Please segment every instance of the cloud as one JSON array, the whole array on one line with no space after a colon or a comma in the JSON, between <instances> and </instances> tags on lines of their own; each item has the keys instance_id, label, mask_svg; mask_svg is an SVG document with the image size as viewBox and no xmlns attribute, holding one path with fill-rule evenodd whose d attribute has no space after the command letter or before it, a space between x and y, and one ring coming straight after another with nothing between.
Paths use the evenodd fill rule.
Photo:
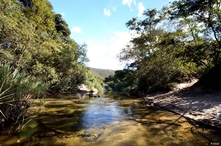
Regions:
<instances>
[{"instance_id":1,"label":"cloud","mask_svg":"<svg viewBox=\"0 0 221 146\"><path fill-rule=\"evenodd\" d=\"M138 12L138 17L142 17L143 15L143 11L144 13L145 8L142 2L139 2L138 6L139 14Z\"/></svg>"},{"instance_id":2,"label":"cloud","mask_svg":"<svg viewBox=\"0 0 221 146\"><path fill-rule=\"evenodd\" d=\"M124 5L128 5L128 6L132 11L131 6L133 2L136 6L136 0L122 0L122 4Z\"/></svg>"},{"instance_id":3,"label":"cloud","mask_svg":"<svg viewBox=\"0 0 221 146\"><path fill-rule=\"evenodd\" d=\"M75 26L71 28L71 31L76 33L81 34L83 33L80 27L76 26Z\"/></svg>"},{"instance_id":4,"label":"cloud","mask_svg":"<svg viewBox=\"0 0 221 146\"><path fill-rule=\"evenodd\" d=\"M108 16L109 18L111 14L111 12L110 11L104 8L104 15Z\"/></svg>"},{"instance_id":5,"label":"cloud","mask_svg":"<svg viewBox=\"0 0 221 146\"><path fill-rule=\"evenodd\" d=\"M112 36L107 37L102 39L96 40L88 39L86 42L88 49L87 55L90 60L91 61L87 64L91 67L107 69L113 69L115 70L124 68L125 64L121 64L117 58L117 56L121 51L129 42L131 40L131 36L129 32L115 31Z\"/></svg>"}]
</instances>

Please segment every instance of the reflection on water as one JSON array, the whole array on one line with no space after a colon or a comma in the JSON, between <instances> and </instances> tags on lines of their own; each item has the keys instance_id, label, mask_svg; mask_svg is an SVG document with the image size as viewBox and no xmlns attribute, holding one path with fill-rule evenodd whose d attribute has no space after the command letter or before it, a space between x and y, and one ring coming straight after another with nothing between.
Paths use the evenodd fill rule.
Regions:
<instances>
[{"instance_id":1,"label":"reflection on water","mask_svg":"<svg viewBox=\"0 0 221 146\"><path fill-rule=\"evenodd\" d=\"M89 128L98 127L106 124L110 124L114 122L119 122L123 120L123 116L125 116L125 114L124 110L120 109L119 106L119 102L115 101L112 101L108 98L96 98L96 99L88 103L86 107L87 107L87 110L84 114L83 112L83 116L81 120L81 123L84 128Z\"/></svg>"},{"instance_id":2,"label":"reflection on water","mask_svg":"<svg viewBox=\"0 0 221 146\"><path fill-rule=\"evenodd\" d=\"M221 135L219 131L205 129L191 125L187 120L180 116L169 112L154 108L145 106L140 103L140 99L130 99L114 94L109 95L105 95L101 98L90 98L79 99L74 96L64 96L63 99L48 98L41 110L41 113L29 123L25 129L18 134L13 136L4 135L0 135L0 145L12 145L16 144L27 145L58 145L56 146L65 145L88 145L92 146L107 145L119 146L124 145L128 146L163 145L167 146L180 145L188 146L195 145L206 145L217 144L221 145L221 141L220 139Z\"/></svg>"}]
</instances>

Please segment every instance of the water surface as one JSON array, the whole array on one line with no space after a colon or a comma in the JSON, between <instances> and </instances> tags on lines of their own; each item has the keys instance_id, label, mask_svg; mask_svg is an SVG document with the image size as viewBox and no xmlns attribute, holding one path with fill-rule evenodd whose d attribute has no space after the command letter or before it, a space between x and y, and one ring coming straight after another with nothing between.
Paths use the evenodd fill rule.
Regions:
<instances>
[{"instance_id":1,"label":"water surface","mask_svg":"<svg viewBox=\"0 0 221 146\"><path fill-rule=\"evenodd\" d=\"M196 127L184 118L178 115L159 109L143 105L140 99L131 99L115 94L107 94L102 97L96 98L88 98L80 99L77 97L72 95L66 96L62 96L62 98L47 98L40 110L40 114L31 121L19 134L12 136L4 135L0 135L0 145L28 145L32 146L37 145L53 145L57 146L70 145L97 146L101 145L122 146L156 146L160 145L170 146L181 145L185 146L200 145L221 145L221 132L207 129L200 127Z\"/></svg>"}]
</instances>

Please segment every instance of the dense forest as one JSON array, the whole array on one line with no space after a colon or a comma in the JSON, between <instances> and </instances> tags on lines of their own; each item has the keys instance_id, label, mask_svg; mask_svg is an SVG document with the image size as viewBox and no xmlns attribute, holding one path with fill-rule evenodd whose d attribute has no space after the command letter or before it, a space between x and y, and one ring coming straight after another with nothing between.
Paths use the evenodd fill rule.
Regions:
<instances>
[{"instance_id":1,"label":"dense forest","mask_svg":"<svg viewBox=\"0 0 221 146\"><path fill-rule=\"evenodd\" d=\"M24 121L28 107L30 106L28 102L31 98L41 98L47 93L52 95L56 93L75 93L80 84L87 84L91 88L95 87L102 90L101 80L93 75L86 66L85 63L89 61L86 55L87 48L87 44L79 44L70 38L70 31L67 24L60 14L56 14L53 10L53 7L48 0L1 0L0 7L1 12L0 15L0 129L12 129L11 126L16 127Z\"/></svg>"},{"instance_id":2,"label":"dense forest","mask_svg":"<svg viewBox=\"0 0 221 146\"><path fill-rule=\"evenodd\" d=\"M177 0L160 9L162 10L150 9L146 10L143 14L144 18L140 20L137 18L133 18L126 23L126 25L131 32L133 38L127 46L123 48L121 52L118 56L120 61L128 61L132 62L123 70L116 71L114 77L105 78L106 88L110 90L138 92L144 92L146 93L158 91L166 91L171 89L178 83L186 81L189 81L194 78L199 78L201 85L207 84L207 87L220 87L221 83L220 75L221 57L221 4L220 0Z\"/></svg>"}]
</instances>

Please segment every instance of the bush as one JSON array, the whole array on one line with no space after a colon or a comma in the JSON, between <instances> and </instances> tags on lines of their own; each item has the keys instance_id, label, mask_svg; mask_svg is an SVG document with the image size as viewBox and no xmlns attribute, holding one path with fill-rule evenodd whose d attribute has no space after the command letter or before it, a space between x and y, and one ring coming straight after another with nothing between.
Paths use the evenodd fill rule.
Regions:
<instances>
[{"instance_id":1,"label":"bush","mask_svg":"<svg viewBox=\"0 0 221 146\"><path fill-rule=\"evenodd\" d=\"M42 96L43 92L46 88L41 82L37 82L32 80L31 77L22 72L20 72L16 69L14 70L7 65L0 65L0 129L5 130L18 130L18 126L23 122L26 117L26 113L28 109L29 105L29 102L32 97L41 96Z\"/></svg>"},{"instance_id":2,"label":"bush","mask_svg":"<svg viewBox=\"0 0 221 146\"><path fill-rule=\"evenodd\" d=\"M108 91L112 91L112 88L109 86L105 86L105 89Z\"/></svg>"}]
</instances>

